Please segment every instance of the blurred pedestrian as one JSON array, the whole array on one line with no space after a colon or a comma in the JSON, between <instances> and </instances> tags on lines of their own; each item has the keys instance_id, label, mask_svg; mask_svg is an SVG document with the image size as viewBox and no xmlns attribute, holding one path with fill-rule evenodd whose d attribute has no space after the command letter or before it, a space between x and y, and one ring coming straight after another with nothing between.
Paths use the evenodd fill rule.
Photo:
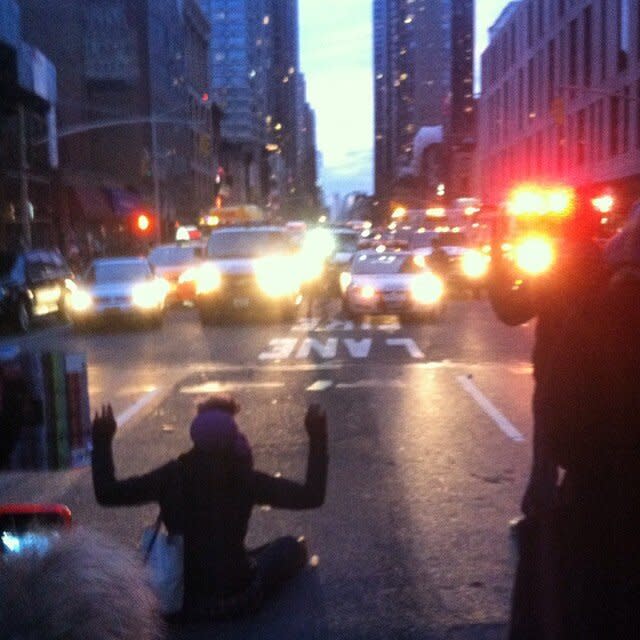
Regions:
<instances>
[{"instance_id":1,"label":"blurred pedestrian","mask_svg":"<svg viewBox=\"0 0 640 640\"><path fill-rule=\"evenodd\" d=\"M240 616L257 610L261 602L302 569L308 560L305 541L292 537L284 537L250 552L245 547L245 538L253 505L262 505L290 509L307 509L320 507L324 503L328 463L326 414L318 405L310 405L304 421L310 444L306 480L304 484L254 470L251 447L234 419L240 407L231 396L215 396L199 406L190 428L193 448L176 459L144 475L116 481L111 446L117 425L109 406L93 422L94 447L92 465L95 494L99 503L106 506L131 505L155 502L160 503L161 517L169 533L184 536L184 590L183 619L196 621Z\"/></svg>"},{"instance_id":2,"label":"blurred pedestrian","mask_svg":"<svg viewBox=\"0 0 640 640\"><path fill-rule=\"evenodd\" d=\"M144 568L137 557L102 536L83 530L63 534L45 553L12 554L0 558L0 637L13 640L153 640L159 637L160 621L155 597L147 584Z\"/></svg>"},{"instance_id":3,"label":"blurred pedestrian","mask_svg":"<svg viewBox=\"0 0 640 640\"><path fill-rule=\"evenodd\" d=\"M585 203L579 203L577 209L566 221L561 232L560 249L557 261L550 272L526 278L514 273L512 266L503 256L501 246L503 239L500 233L495 234L493 246L488 291L492 306L499 319L509 326L517 326L536 319L534 347L532 356L534 383L534 389L532 406L534 422L532 466L528 483L521 504L522 513L529 517L553 507L557 498L558 469L551 459L549 451L549 438L557 427L557 419L550 410L549 396L555 385L557 355L564 347L561 336L566 319L575 307L600 284L605 270L600 249L593 238L599 221Z\"/></svg>"},{"instance_id":4,"label":"blurred pedestrian","mask_svg":"<svg viewBox=\"0 0 640 640\"><path fill-rule=\"evenodd\" d=\"M562 520L565 554L563 582L568 585L563 637L575 639L640 637L640 463L640 333L640 201L621 232L605 248L605 258L610 271L605 283L586 304L576 308L565 326L562 338L566 345L550 398L550 408L558 417L557 430L550 436L553 461L567 470L562 492L568 515Z\"/></svg>"}]
</instances>

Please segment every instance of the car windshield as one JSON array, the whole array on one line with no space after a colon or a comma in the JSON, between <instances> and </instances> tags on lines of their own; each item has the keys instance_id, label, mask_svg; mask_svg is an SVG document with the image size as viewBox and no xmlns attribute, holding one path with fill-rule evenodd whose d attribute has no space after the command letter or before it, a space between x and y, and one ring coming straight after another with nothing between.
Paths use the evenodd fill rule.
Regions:
<instances>
[{"instance_id":1,"label":"car windshield","mask_svg":"<svg viewBox=\"0 0 640 640\"><path fill-rule=\"evenodd\" d=\"M190 263L196 258L196 252L193 247L185 246L173 246L169 247L158 247L153 249L149 255L149 260L153 265L162 267L166 266L183 265Z\"/></svg>"},{"instance_id":2,"label":"car windshield","mask_svg":"<svg viewBox=\"0 0 640 640\"><path fill-rule=\"evenodd\" d=\"M10 252L0 252L0 278L5 278L10 275L16 260L17 254Z\"/></svg>"},{"instance_id":3,"label":"car windshield","mask_svg":"<svg viewBox=\"0 0 640 640\"><path fill-rule=\"evenodd\" d=\"M90 269L85 280L99 284L139 281L150 278L152 274L149 264L142 262L96 262Z\"/></svg>"},{"instance_id":4,"label":"car windshield","mask_svg":"<svg viewBox=\"0 0 640 640\"><path fill-rule=\"evenodd\" d=\"M438 233L436 238L432 242L440 246L457 247L467 247L469 243L467 236L463 233L445 232L441 233Z\"/></svg>"},{"instance_id":5,"label":"car windshield","mask_svg":"<svg viewBox=\"0 0 640 640\"><path fill-rule=\"evenodd\" d=\"M348 252L353 253L357 250L358 242L358 234L339 233L334 235L336 246L336 251L341 252Z\"/></svg>"},{"instance_id":6,"label":"car windshield","mask_svg":"<svg viewBox=\"0 0 640 640\"><path fill-rule=\"evenodd\" d=\"M208 257L216 259L235 258L248 258L279 253L287 253L292 251L292 244L289 238L283 233L276 231L235 231L225 232L212 233L208 243L207 250Z\"/></svg>"},{"instance_id":7,"label":"car windshield","mask_svg":"<svg viewBox=\"0 0 640 640\"><path fill-rule=\"evenodd\" d=\"M411 273L420 272L422 269L411 255L387 253L385 254L362 254L356 257L352 269L353 274L365 275Z\"/></svg>"}]
</instances>

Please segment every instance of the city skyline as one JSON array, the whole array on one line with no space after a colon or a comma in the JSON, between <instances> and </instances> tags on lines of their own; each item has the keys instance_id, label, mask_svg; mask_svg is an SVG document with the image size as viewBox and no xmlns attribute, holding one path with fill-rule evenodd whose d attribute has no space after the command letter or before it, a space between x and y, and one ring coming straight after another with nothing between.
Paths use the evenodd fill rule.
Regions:
<instances>
[{"instance_id":1,"label":"city skyline","mask_svg":"<svg viewBox=\"0 0 640 640\"><path fill-rule=\"evenodd\" d=\"M321 3L316 0L300 0L301 66L307 78L309 99L317 114L317 144L324 157L324 167L320 179L327 202L336 191L344 195L353 190L373 192L373 153L374 131L373 96L373 59L372 0L346 0L331 3L331 11L327 11L327 3ZM476 60L479 64L479 55L488 43L487 31L509 0L482 0L482 8L476 1Z\"/></svg>"}]
</instances>

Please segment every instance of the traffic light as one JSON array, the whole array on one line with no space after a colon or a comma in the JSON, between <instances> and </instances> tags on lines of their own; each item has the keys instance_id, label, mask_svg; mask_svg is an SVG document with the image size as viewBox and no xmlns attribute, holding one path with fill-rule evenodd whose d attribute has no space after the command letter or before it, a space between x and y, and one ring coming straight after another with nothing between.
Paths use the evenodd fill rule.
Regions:
<instances>
[{"instance_id":1,"label":"traffic light","mask_svg":"<svg viewBox=\"0 0 640 640\"><path fill-rule=\"evenodd\" d=\"M136 211L132 213L131 220L131 226L133 234L139 237L150 237L154 234L157 225L155 216L145 211Z\"/></svg>"}]
</instances>

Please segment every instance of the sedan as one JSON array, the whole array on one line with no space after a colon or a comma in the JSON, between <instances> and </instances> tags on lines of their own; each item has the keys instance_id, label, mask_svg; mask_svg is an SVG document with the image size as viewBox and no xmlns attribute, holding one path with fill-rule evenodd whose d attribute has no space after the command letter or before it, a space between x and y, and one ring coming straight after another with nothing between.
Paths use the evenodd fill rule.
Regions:
<instances>
[{"instance_id":1,"label":"sedan","mask_svg":"<svg viewBox=\"0 0 640 640\"><path fill-rule=\"evenodd\" d=\"M350 271L342 273L341 284L344 295L343 299L344 311L350 317L359 321L363 315L379 314L398 314L403 320L416 319L437 319L443 314L445 290L443 280L426 267L423 257L414 255L406 251L389 251L384 249L376 251L362 251L355 254Z\"/></svg>"},{"instance_id":2,"label":"sedan","mask_svg":"<svg viewBox=\"0 0 640 640\"><path fill-rule=\"evenodd\" d=\"M103 258L94 261L70 298L70 314L75 327L82 327L93 321L101 320L130 319L140 320L154 327L161 327L164 315L165 302L169 287L165 280L156 276L147 258L131 257Z\"/></svg>"}]
</instances>

